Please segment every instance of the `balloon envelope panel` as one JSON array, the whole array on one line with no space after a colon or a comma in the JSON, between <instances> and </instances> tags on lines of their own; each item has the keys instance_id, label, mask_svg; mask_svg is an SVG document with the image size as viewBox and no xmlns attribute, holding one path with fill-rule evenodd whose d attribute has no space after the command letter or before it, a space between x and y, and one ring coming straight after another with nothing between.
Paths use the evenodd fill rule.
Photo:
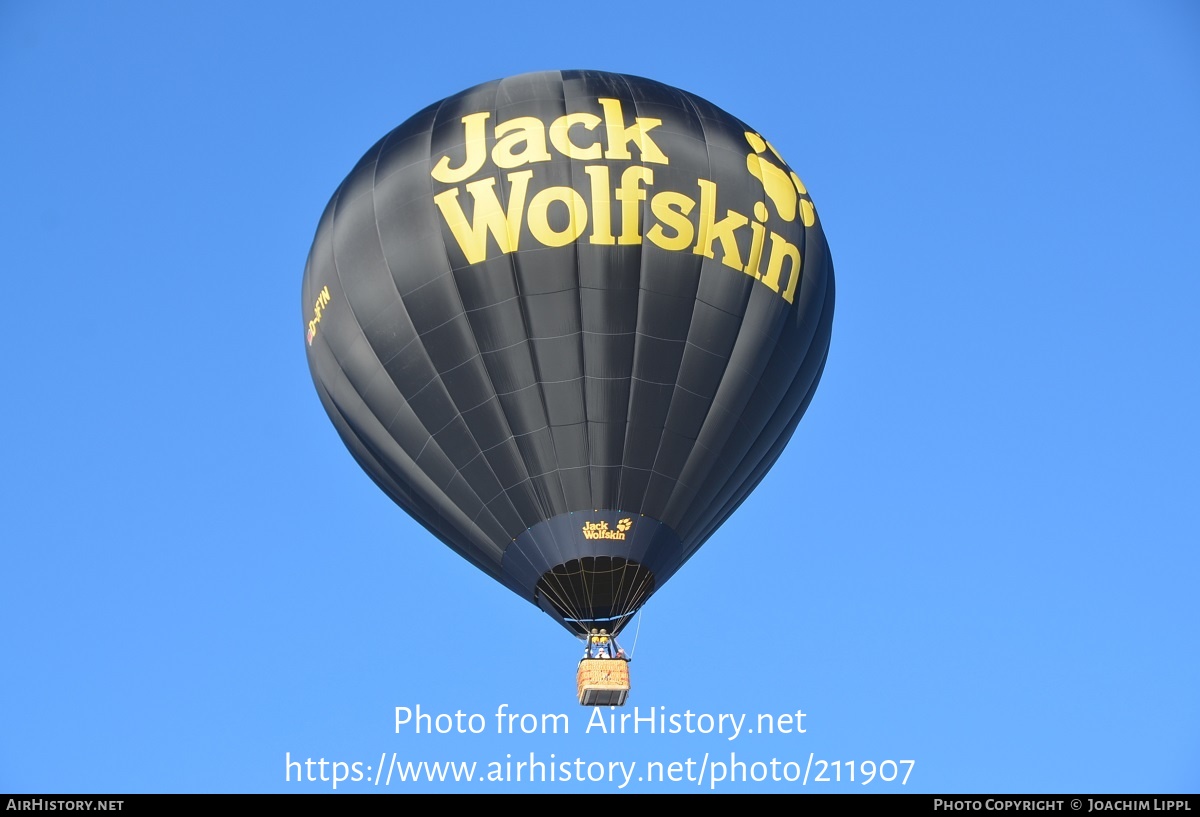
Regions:
<instances>
[{"instance_id":1,"label":"balloon envelope panel","mask_svg":"<svg viewBox=\"0 0 1200 817\"><path fill-rule=\"evenodd\" d=\"M486 83L427 107L373 145L341 184L322 215L305 270L302 301L309 364L322 403L352 455L382 489L445 544L576 632L602 624L615 633L741 503L778 457L811 400L827 356L834 303L833 266L814 206L799 178L760 133L699 97L650 80L590 70L529 74Z\"/></svg>"}]
</instances>

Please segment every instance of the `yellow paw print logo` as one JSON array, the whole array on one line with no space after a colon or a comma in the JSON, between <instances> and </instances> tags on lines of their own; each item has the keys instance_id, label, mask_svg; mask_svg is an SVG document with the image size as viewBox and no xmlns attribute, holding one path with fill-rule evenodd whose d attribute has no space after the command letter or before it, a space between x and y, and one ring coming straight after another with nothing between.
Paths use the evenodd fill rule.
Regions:
<instances>
[{"instance_id":1,"label":"yellow paw print logo","mask_svg":"<svg viewBox=\"0 0 1200 817\"><path fill-rule=\"evenodd\" d=\"M750 173L762 183L765 193L773 204L780 218L789 222L795 220L798 209L805 227L815 224L815 212L811 201L806 198L807 190L797 175L765 160L761 155L768 149L781 164L786 164L776 149L758 134L753 132L745 132L745 137L754 152L747 155L747 167ZM756 212L760 207L766 214L761 202L756 205Z\"/></svg>"},{"instance_id":2,"label":"yellow paw print logo","mask_svg":"<svg viewBox=\"0 0 1200 817\"><path fill-rule=\"evenodd\" d=\"M625 518L620 520L619 521L617 527L619 532L625 533L625 532L629 531L632 526L632 518Z\"/></svg>"}]
</instances>

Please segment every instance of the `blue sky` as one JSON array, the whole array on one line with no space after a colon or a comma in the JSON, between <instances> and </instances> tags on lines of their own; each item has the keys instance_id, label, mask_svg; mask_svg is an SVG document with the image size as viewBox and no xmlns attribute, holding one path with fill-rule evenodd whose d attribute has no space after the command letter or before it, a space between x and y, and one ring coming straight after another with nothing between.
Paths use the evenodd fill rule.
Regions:
<instances>
[{"instance_id":1,"label":"blue sky","mask_svg":"<svg viewBox=\"0 0 1200 817\"><path fill-rule=\"evenodd\" d=\"M1193 792L1200 790L1198 446L1200 13L1192 3L653 4L654 8L369 4L0 3L0 203L7 371L0 574L0 792L325 792L333 781L288 781L287 759L362 764L336 791L613 792L631 767L627 791ZM785 453L751 498L646 607L637 635L629 713L759 716L803 712L803 734L603 734L573 700L577 645L553 621L449 552L389 501L354 464L322 411L305 362L299 288L305 259L323 205L362 152L426 104L486 80L534 70L580 67L648 76L710 99L765 134L803 177L820 213L834 258L839 293L829 362L814 402ZM601 781L486 781L489 764L530 759L605 766ZM398 761L476 763L475 782L374 783L375 767ZM394 723L397 706L482 717L482 734L420 734ZM808 767L810 782L714 779L718 763L771 763L784 775ZM540 718L537 734L498 731L500 708ZM569 733L540 734L541 715L565 714ZM892 779L885 761L914 761L906 785ZM644 778L674 761L683 780ZM864 761L880 772L864 787Z\"/></svg>"}]
</instances>

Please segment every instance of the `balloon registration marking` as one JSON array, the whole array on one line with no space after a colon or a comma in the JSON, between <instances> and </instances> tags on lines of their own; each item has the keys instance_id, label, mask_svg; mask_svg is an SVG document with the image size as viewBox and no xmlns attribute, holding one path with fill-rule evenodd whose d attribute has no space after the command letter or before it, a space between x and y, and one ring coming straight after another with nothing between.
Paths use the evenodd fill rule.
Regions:
<instances>
[{"instance_id":1,"label":"balloon registration marking","mask_svg":"<svg viewBox=\"0 0 1200 817\"><path fill-rule=\"evenodd\" d=\"M307 344L311 346L316 336L319 325L321 321L324 309L331 302L331 297L328 286L324 286L319 293L313 308L313 317L309 322L306 336Z\"/></svg>"}]
</instances>

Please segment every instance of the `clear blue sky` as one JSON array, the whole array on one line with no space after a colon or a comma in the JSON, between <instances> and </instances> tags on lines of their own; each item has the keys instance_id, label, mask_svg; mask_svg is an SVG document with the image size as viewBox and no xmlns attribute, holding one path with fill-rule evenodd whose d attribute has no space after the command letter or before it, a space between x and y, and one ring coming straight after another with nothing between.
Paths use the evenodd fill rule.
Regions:
<instances>
[{"instance_id":1,"label":"clear blue sky","mask_svg":"<svg viewBox=\"0 0 1200 817\"><path fill-rule=\"evenodd\" d=\"M0 227L5 363L0 511L0 792L327 792L330 782L286 782L286 759L360 762L364 779L337 791L612 792L621 781L373 784L378 760L476 762L529 760L637 763L626 791L708 791L716 762L841 762L843 782L717 782L717 791L1190 792L1200 791L1200 481L1198 475L1200 240L1200 10L1190 2L681 4L428 4L0 3ZM428 103L485 80L534 70L581 67L649 76L708 98L767 135L804 179L822 217L835 262L839 298L823 384L786 452L759 489L643 612L627 712L757 715L804 712L804 734L599 734L573 699L577 645L550 619L453 555L386 499L352 461L321 409L305 363L299 283L318 217L334 188L372 142ZM485 716L484 734L396 734L396 706ZM569 734L496 734L500 706L513 713L566 714ZM704 781L637 781L652 764L707 757ZM916 760L907 781L860 783L862 761ZM699 622L725 658L718 673L690 627Z\"/></svg>"}]
</instances>

